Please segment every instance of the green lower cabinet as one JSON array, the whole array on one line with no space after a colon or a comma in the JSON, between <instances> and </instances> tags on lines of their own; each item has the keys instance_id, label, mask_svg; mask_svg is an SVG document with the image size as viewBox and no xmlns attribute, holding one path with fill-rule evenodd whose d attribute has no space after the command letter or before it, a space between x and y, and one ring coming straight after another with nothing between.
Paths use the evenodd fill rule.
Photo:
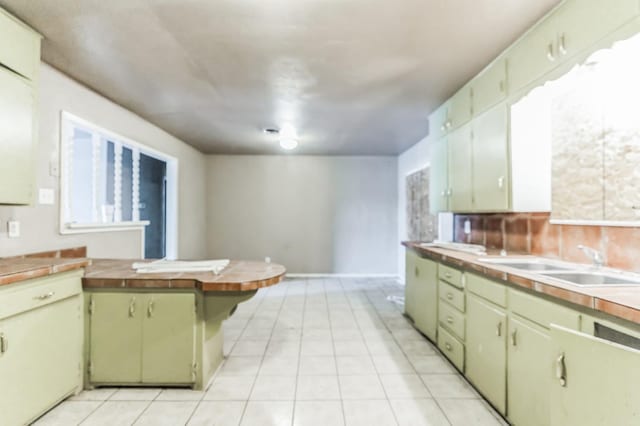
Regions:
<instances>
[{"instance_id":1,"label":"green lower cabinet","mask_svg":"<svg viewBox=\"0 0 640 426\"><path fill-rule=\"evenodd\" d=\"M553 377L550 392L550 413L551 425L558 426L622 425L640 425L640 351L588 335L553 325L550 331L553 362Z\"/></svg>"},{"instance_id":2,"label":"green lower cabinet","mask_svg":"<svg viewBox=\"0 0 640 426\"><path fill-rule=\"evenodd\" d=\"M195 324L195 295L191 293L141 293L119 292L96 292L91 294L89 301L89 322L90 326L89 345L89 370L88 379L91 384L189 384L194 382Z\"/></svg>"},{"instance_id":3,"label":"green lower cabinet","mask_svg":"<svg viewBox=\"0 0 640 426\"><path fill-rule=\"evenodd\" d=\"M419 280L418 276L419 272L417 264L419 257L416 253L410 250L406 250L405 271L405 312L411 319L415 319L416 309L416 300L415 293Z\"/></svg>"},{"instance_id":4,"label":"green lower cabinet","mask_svg":"<svg viewBox=\"0 0 640 426\"><path fill-rule=\"evenodd\" d=\"M437 273L437 263L428 259L419 258L417 264L419 279L414 295L415 301L415 313L413 317L416 328L426 335L432 342L436 340L438 320L437 312L438 302L437 286L438 282Z\"/></svg>"},{"instance_id":5,"label":"green lower cabinet","mask_svg":"<svg viewBox=\"0 0 640 426\"><path fill-rule=\"evenodd\" d=\"M507 417L511 423L520 426L544 426L549 425L549 389L551 385L551 355L550 338L547 330L526 320L511 315L508 320L508 329L509 333L508 344L507 384L508 392L507 396L508 404Z\"/></svg>"},{"instance_id":6,"label":"green lower cabinet","mask_svg":"<svg viewBox=\"0 0 640 426\"><path fill-rule=\"evenodd\" d=\"M2 381L0 388L0 425L20 425L28 423L77 389L81 380L81 340L82 332L81 309L81 300L79 295L5 319L0 321L0 377Z\"/></svg>"},{"instance_id":7,"label":"green lower cabinet","mask_svg":"<svg viewBox=\"0 0 640 426\"><path fill-rule=\"evenodd\" d=\"M148 294L146 302L146 315L143 321L142 336L142 382L147 383L192 383L195 379L194 363L195 307L194 294Z\"/></svg>"},{"instance_id":8,"label":"green lower cabinet","mask_svg":"<svg viewBox=\"0 0 640 426\"><path fill-rule=\"evenodd\" d=\"M506 353L506 341L507 323L506 314L504 310L472 294L468 294L467 301L466 362L466 376L495 408L504 415L506 411L506 370L507 366Z\"/></svg>"}]
</instances>

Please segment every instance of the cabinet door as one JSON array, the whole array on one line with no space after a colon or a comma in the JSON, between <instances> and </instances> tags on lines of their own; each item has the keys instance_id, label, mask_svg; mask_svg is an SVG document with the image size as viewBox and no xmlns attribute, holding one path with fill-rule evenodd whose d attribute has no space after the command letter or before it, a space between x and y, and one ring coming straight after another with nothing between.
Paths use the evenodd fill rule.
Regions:
<instances>
[{"instance_id":1,"label":"cabinet door","mask_svg":"<svg viewBox=\"0 0 640 426\"><path fill-rule=\"evenodd\" d=\"M448 175L450 191L450 196L449 207L452 212L468 212L472 210L472 177L471 158L472 152L471 129L471 125L468 124L460 128L449 134L448 138L449 142L449 171Z\"/></svg>"},{"instance_id":2,"label":"cabinet door","mask_svg":"<svg viewBox=\"0 0 640 426\"><path fill-rule=\"evenodd\" d=\"M547 330L525 320L510 316L508 321L509 325L508 360L507 374L508 404L507 416L511 423L520 426L544 426L549 424L549 390L551 386L551 376L549 372L552 365L550 338Z\"/></svg>"},{"instance_id":3,"label":"cabinet door","mask_svg":"<svg viewBox=\"0 0 640 426\"><path fill-rule=\"evenodd\" d=\"M195 296L192 292L181 294L146 294L142 338L142 379L144 383L192 383L195 378L193 374L195 331Z\"/></svg>"},{"instance_id":4,"label":"cabinet door","mask_svg":"<svg viewBox=\"0 0 640 426\"><path fill-rule=\"evenodd\" d=\"M509 155L507 133L507 112L505 104L501 104L475 119L473 123L473 151L472 156L473 178L473 191L474 211L504 211L509 209L509 197L508 172Z\"/></svg>"},{"instance_id":5,"label":"cabinet door","mask_svg":"<svg viewBox=\"0 0 640 426\"><path fill-rule=\"evenodd\" d=\"M559 60L558 53L556 50L556 20L554 14L546 19L537 26L522 39L516 43L507 56L510 94L523 88L537 79L541 77L556 66Z\"/></svg>"},{"instance_id":6,"label":"cabinet door","mask_svg":"<svg viewBox=\"0 0 640 426\"><path fill-rule=\"evenodd\" d=\"M416 290L418 283L418 277L419 273L417 265L418 256L411 250L406 250L405 271L405 312L415 323L416 305Z\"/></svg>"},{"instance_id":7,"label":"cabinet door","mask_svg":"<svg viewBox=\"0 0 640 426\"><path fill-rule=\"evenodd\" d=\"M91 297L92 312L90 322L90 381L100 383L140 383L141 377L142 323L144 316L145 294L124 293L94 293Z\"/></svg>"},{"instance_id":8,"label":"cabinet door","mask_svg":"<svg viewBox=\"0 0 640 426\"><path fill-rule=\"evenodd\" d=\"M494 406L501 413L505 414L506 402L506 313L501 309L496 307L474 295L469 293L467 300L466 365L466 374L469 379Z\"/></svg>"},{"instance_id":9,"label":"cabinet door","mask_svg":"<svg viewBox=\"0 0 640 426\"><path fill-rule=\"evenodd\" d=\"M64 397L72 393L81 383L82 330L81 303L79 296L70 298L2 320L0 326L3 344L0 350L0 376L2 383L0 387L0 415L3 425L15 425L26 424L43 413Z\"/></svg>"},{"instance_id":10,"label":"cabinet door","mask_svg":"<svg viewBox=\"0 0 640 426\"><path fill-rule=\"evenodd\" d=\"M449 119L449 127L451 130L459 128L462 125L470 121L472 115L471 102L471 91L470 86L465 86L456 93L451 99L449 105L448 117Z\"/></svg>"},{"instance_id":11,"label":"cabinet door","mask_svg":"<svg viewBox=\"0 0 640 426\"><path fill-rule=\"evenodd\" d=\"M446 136L433 144L431 155L429 189L430 213L435 213L449 210L448 184L448 142Z\"/></svg>"},{"instance_id":12,"label":"cabinet door","mask_svg":"<svg viewBox=\"0 0 640 426\"><path fill-rule=\"evenodd\" d=\"M476 78L471 82L472 96L472 111L474 116L477 116L504 99L505 99L507 91L506 78L506 61L502 59L493 64Z\"/></svg>"},{"instance_id":13,"label":"cabinet door","mask_svg":"<svg viewBox=\"0 0 640 426\"><path fill-rule=\"evenodd\" d=\"M0 9L0 62L3 66L12 70L30 79L34 79L38 70L40 59L40 36L31 30L4 11Z\"/></svg>"},{"instance_id":14,"label":"cabinet door","mask_svg":"<svg viewBox=\"0 0 640 426\"><path fill-rule=\"evenodd\" d=\"M418 281L415 291L415 314L414 319L416 327L429 338L434 341L436 340L437 321L437 307L438 303L437 288L437 263L428 259L419 258L417 261Z\"/></svg>"},{"instance_id":15,"label":"cabinet door","mask_svg":"<svg viewBox=\"0 0 640 426\"><path fill-rule=\"evenodd\" d=\"M33 142L33 126L34 104L32 87L28 81L0 66L0 204L29 204L32 199L32 189L34 177L32 172Z\"/></svg>"},{"instance_id":16,"label":"cabinet door","mask_svg":"<svg viewBox=\"0 0 640 426\"><path fill-rule=\"evenodd\" d=\"M636 0L618 0L610 2L604 2L600 0L568 0L556 11L558 26L558 50L560 54L569 57L589 47L599 40L615 30L638 14L640 3Z\"/></svg>"},{"instance_id":17,"label":"cabinet door","mask_svg":"<svg viewBox=\"0 0 640 426\"><path fill-rule=\"evenodd\" d=\"M640 351L557 326L552 325L550 331L555 374L550 391L550 413L551 425L566 426L613 425L628 425L637 424L640 420L640 358Z\"/></svg>"},{"instance_id":18,"label":"cabinet door","mask_svg":"<svg viewBox=\"0 0 640 426\"><path fill-rule=\"evenodd\" d=\"M450 126L448 117L449 109L449 103L445 102L429 116L429 132L431 137L435 140L440 138L445 135L448 131Z\"/></svg>"}]
</instances>

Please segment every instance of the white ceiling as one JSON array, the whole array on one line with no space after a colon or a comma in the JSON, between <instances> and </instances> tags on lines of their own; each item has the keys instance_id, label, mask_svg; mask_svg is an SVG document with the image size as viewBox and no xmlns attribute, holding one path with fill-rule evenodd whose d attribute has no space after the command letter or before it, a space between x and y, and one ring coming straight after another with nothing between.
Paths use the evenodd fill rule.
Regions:
<instances>
[{"instance_id":1,"label":"white ceiling","mask_svg":"<svg viewBox=\"0 0 640 426\"><path fill-rule=\"evenodd\" d=\"M560 0L26 0L0 0L0 4L44 34L43 60L206 153L281 153L275 138L262 133L260 129L290 123L298 130L300 145L297 154L378 155L401 153L428 133L427 114L459 88Z\"/></svg>"}]
</instances>

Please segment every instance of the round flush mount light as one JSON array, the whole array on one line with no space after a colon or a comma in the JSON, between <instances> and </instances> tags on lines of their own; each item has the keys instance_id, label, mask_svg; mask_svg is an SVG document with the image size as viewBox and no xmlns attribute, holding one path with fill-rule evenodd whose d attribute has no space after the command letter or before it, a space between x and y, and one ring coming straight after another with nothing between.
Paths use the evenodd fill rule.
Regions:
<instances>
[{"instance_id":1,"label":"round flush mount light","mask_svg":"<svg viewBox=\"0 0 640 426\"><path fill-rule=\"evenodd\" d=\"M280 145L283 149L287 150L291 150L295 149L298 145L298 141L296 139L290 138L284 138L280 140Z\"/></svg>"}]
</instances>

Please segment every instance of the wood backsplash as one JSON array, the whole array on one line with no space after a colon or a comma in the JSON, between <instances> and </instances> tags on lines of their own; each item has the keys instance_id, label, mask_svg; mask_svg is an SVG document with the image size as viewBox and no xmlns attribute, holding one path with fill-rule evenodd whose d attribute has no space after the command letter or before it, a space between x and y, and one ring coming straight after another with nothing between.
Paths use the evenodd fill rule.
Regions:
<instances>
[{"instance_id":1,"label":"wood backsplash","mask_svg":"<svg viewBox=\"0 0 640 426\"><path fill-rule=\"evenodd\" d=\"M640 272L640 227L587 226L569 225L554 225L549 223L549 213L506 213L504 214L484 214L456 215L454 222L454 240L460 242L485 245L489 249L503 249L509 252L525 253L581 263L590 263L589 259L576 247L580 244L600 250L605 256L606 265L615 268ZM468 219L471 224L471 234L464 234L464 222Z\"/></svg>"}]
</instances>

